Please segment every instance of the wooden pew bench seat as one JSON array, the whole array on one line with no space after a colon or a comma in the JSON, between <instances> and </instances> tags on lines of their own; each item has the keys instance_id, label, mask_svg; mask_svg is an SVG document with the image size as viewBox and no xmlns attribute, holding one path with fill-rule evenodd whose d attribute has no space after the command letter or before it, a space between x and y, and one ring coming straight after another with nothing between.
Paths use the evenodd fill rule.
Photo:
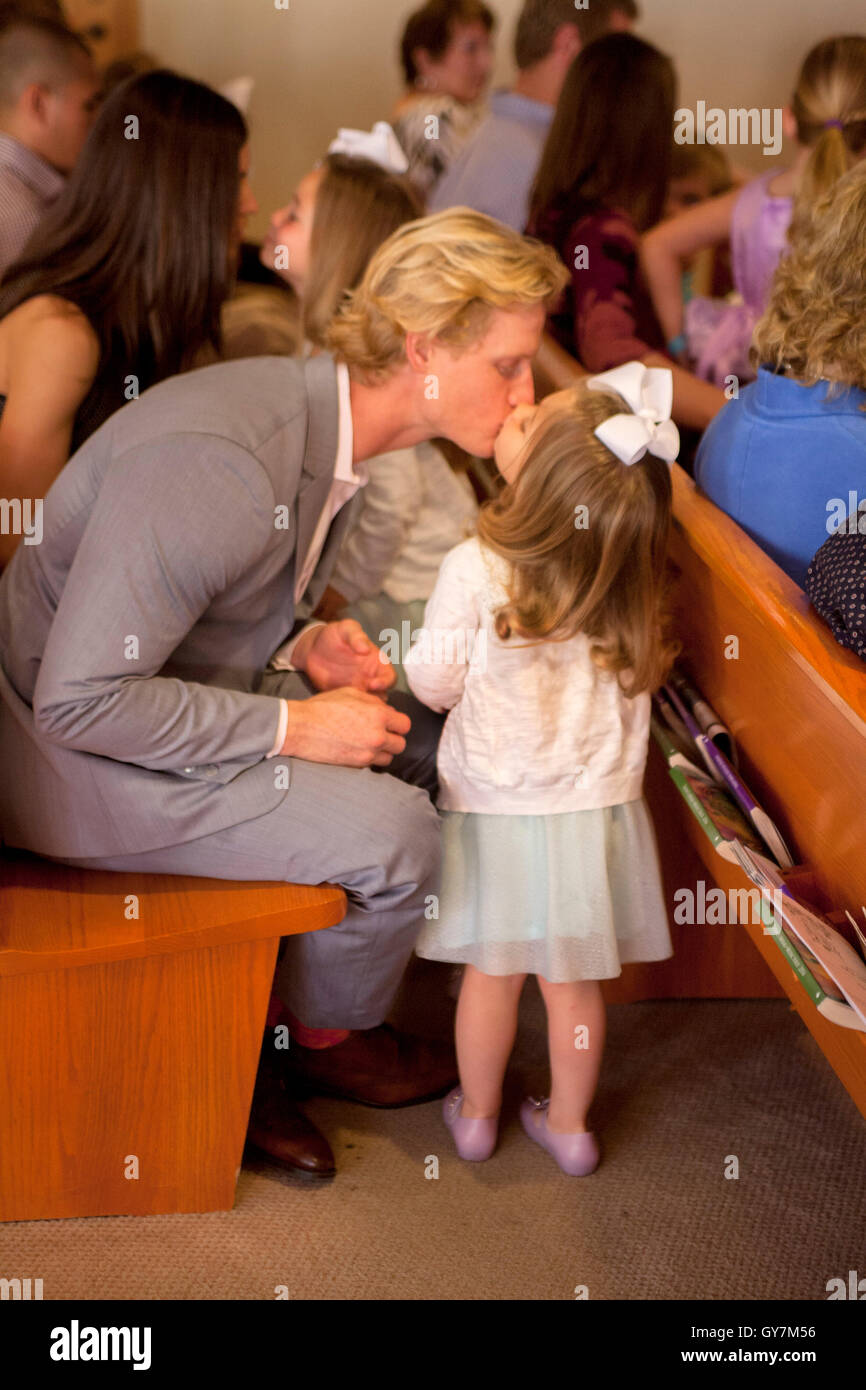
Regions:
<instances>
[{"instance_id":1,"label":"wooden pew bench seat","mask_svg":"<svg viewBox=\"0 0 866 1390\"><path fill-rule=\"evenodd\" d=\"M199 1212L232 1208L280 937L333 926L345 916L346 896L339 887L229 881L189 877L83 871L6 849L0 859L0 1221L96 1215Z\"/></svg>"}]
</instances>

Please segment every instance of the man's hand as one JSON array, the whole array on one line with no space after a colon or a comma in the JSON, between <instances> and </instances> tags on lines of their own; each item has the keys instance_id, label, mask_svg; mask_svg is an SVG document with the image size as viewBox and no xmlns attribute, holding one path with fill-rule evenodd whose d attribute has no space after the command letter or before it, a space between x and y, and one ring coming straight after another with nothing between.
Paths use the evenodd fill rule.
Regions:
<instances>
[{"instance_id":1,"label":"man's hand","mask_svg":"<svg viewBox=\"0 0 866 1390\"><path fill-rule=\"evenodd\" d=\"M396 678L392 665L366 635L358 622L353 619L345 619L319 628L309 634L308 640L296 647L295 664L300 653L301 667L313 685L320 691L329 691L349 687L382 695L395 684Z\"/></svg>"},{"instance_id":2,"label":"man's hand","mask_svg":"<svg viewBox=\"0 0 866 1390\"><path fill-rule=\"evenodd\" d=\"M395 755L404 751L411 724L410 718L373 695L357 689L348 688L335 690L301 701L288 700L289 722L281 754L315 762L351 767L388 766Z\"/></svg>"}]
</instances>

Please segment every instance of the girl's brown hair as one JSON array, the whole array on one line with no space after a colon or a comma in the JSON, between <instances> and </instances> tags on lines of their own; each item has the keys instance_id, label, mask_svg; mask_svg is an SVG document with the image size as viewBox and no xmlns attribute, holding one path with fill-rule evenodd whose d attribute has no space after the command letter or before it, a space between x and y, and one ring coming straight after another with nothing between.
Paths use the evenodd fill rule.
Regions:
<instances>
[{"instance_id":1,"label":"girl's brown hair","mask_svg":"<svg viewBox=\"0 0 866 1390\"><path fill-rule=\"evenodd\" d=\"M528 454L515 482L480 511L477 533L481 542L511 565L507 605L495 616L498 636L563 641L583 632L591 641L591 655L597 665L616 674L628 698L656 688L664 681L677 650L666 636L664 608L665 567L672 497L669 465L650 455L631 467L620 462L593 433L609 417L628 409L617 395L589 391L582 383L573 388L566 402L537 427L527 446Z\"/></svg>"},{"instance_id":2,"label":"girl's brown hair","mask_svg":"<svg viewBox=\"0 0 866 1390\"><path fill-rule=\"evenodd\" d=\"M318 348L325 348L327 329L345 293L358 285L374 252L399 227L422 216L424 209L410 184L370 160L334 154L325 158L323 176L317 191L310 247L310 271L303 298L303 325L305 337Z\"/></svg>"},{"instance_id":3,"label":"girl's brown hair","mask_svg":"<svg viewBox=\"0 0 866 1390\"><path fill-rule=\"evenodd\" d=\"M99 339L100 359L96 379L76 418L73 448L124 402L125 377L135 375L140 390L191 365L205 343L220 351L220 309L232 285L239 246L236 241L239 189L238 159L248 134L241 112L212 89L167 70L155 70L129 80L114 90L101 109L67 185L31 237L18 261L9 268L0 289L0 318L35 295L53 294L72 302L87 316Z\"/></svg>"},{"instance_id":4,"label":"girl's brown hair","mask_svg":"<svg viewBox=\"0 0 866 1390\"><path fill-rule=\"evenodd\" d=\"M809 148L811 153L800 180L791 226L791 240L797 237L812 205L849 169L854 161L866 154L866 36L836 36L821 42L807 55L800 73L791 106L797 126L797 137L800 144Z\"/></svg>"},{"instance_id":5,"label":"girl's brown hair","mask_svg":"<svg viewBox=\"0 0 866 1390\"><path fill-rule=\"evenodd\" d=\"M664 206L670 172L676 85L675 71L669 58L653 46L628 33L612 33L582 48L569 70L544 149L532 193L530 225L535 225L543 214L557 204L576 211L586 205L625 209L641 233L658 221Z\"/></svg>"}]
</instances>

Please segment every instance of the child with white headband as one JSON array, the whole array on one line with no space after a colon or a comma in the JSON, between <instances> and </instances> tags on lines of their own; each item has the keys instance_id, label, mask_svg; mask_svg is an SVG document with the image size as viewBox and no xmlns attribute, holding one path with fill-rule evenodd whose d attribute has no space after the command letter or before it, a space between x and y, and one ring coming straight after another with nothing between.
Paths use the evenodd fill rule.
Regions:
<instances>
[{"instance_id":1,"label":"child with white headband","mask_svg":"<svg viewBox=\"0 0 866 1390\"><path fill-rule=\"evenodd\" d=\"M449 711L438 753L444 858L441 895L415 946L421 957L465 964L455 1021L460 1084L444 1101L444 1117L463 1159L487 1160L496 1146L504 1076L516 1033L520 993L528 972L537 976L547 1011L551 1082L550 1099L523 1101L522 1126L570 1175L587 1176L599 1163L599 1145L586 1123L602 1059L605 1013L599 980L619 976L623 963L666 960L672 953L654 835L642 790L649 735L650 693L664 680L673 652L663 633L662 595L671 503L669 464L678 455L679 435L670 418L673 375L632 362L513 413L498 436L494 459L508 487L481 510L476 535L447 554L405 669L413 693L434 710Z\"/></svg>"}]
</instances>

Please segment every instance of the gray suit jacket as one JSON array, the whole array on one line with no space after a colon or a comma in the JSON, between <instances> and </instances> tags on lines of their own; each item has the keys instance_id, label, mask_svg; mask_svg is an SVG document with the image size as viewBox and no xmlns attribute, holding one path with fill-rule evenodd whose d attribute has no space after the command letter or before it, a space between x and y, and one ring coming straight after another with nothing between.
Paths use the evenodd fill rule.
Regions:
<instances>
[{"instance_id":1,"label":"gray suit jacket","mask_svg":"<svg viewBox=\"0 0 866 1390\"><path fill-rule=\"evenodd\" d=\"M296 555L304 557L333 480L338 431L337 371L328 355L304 362L264 357L220 364L162 382L112 416L71 459L45 499L42 544L20 547L0 581L0 837L10 845L60 857L110 856L178 844L264 814L287 794L270 778L238 778L271 750L277 731L279 706L263 669L276 648L320 599L356 505L346 504L332 523L319 563L296 614L293 598Z\"/></svg>"}]
</instances>

